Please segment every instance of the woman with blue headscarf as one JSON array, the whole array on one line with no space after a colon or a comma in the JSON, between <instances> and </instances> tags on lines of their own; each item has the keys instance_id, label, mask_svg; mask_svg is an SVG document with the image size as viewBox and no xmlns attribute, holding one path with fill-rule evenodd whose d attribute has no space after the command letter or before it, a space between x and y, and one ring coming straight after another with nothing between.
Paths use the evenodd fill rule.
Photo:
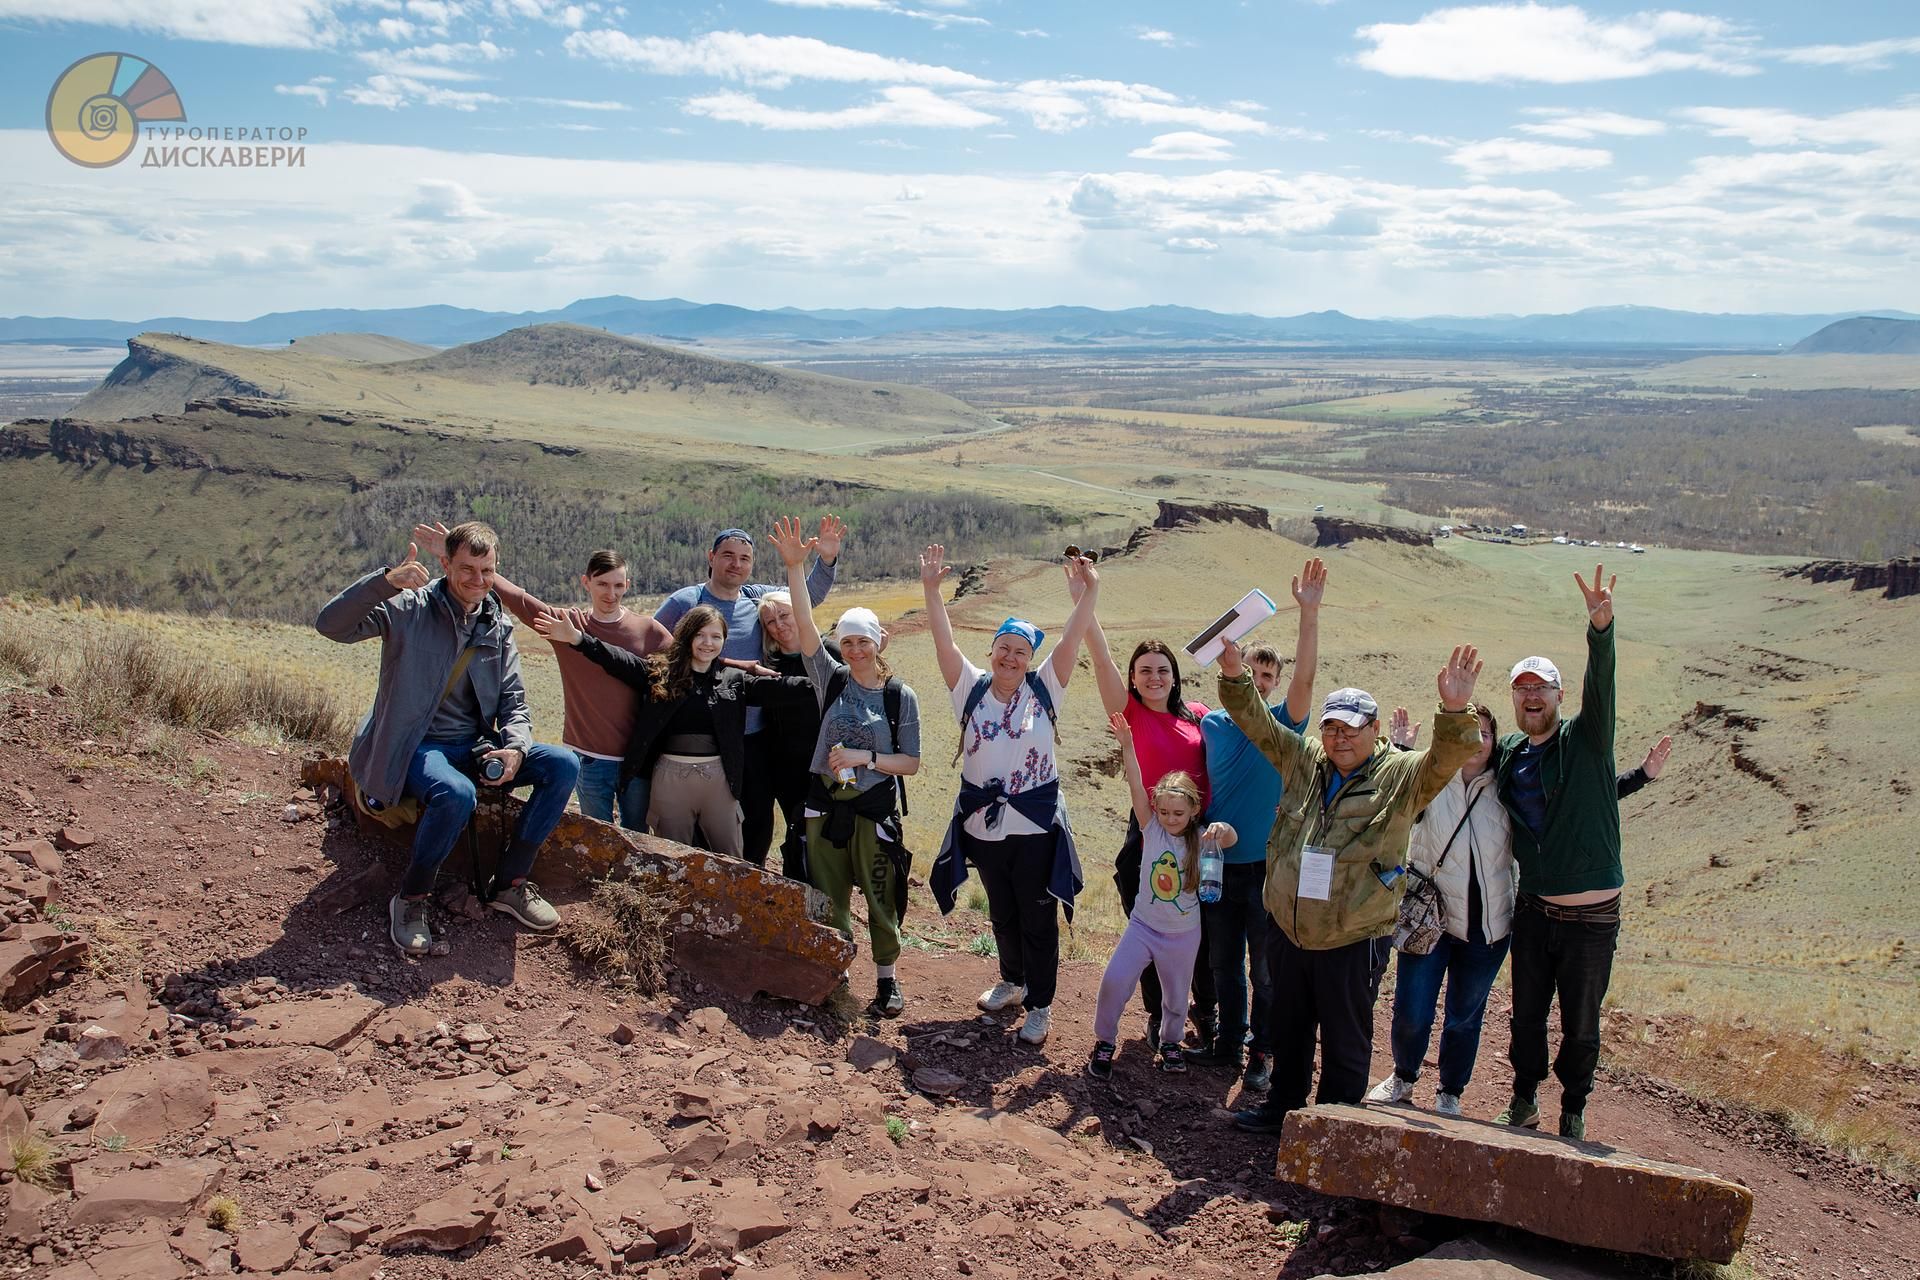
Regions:
<instances>
[{"instance_id":1,"label":"woman with blue headscarf","mask_svg":"<svg viewBox=\"0 0 1920 1280\"><path fill-rule=\"evenodd\" d=\"M1074 605L1060 641L1046 663L1035 662L1046 637L1038 627L1023 619L1007 618L994 634L986 671L974 665L957 647L939 583L948 570L943 546L932 545L921 556L921 575L929 623L940 667L960 723L961 791L929 882L943 913L950 911L969 864L978 869L986 891L1000 966L1000 981L979 996L979 1008L992 1013L1020 1004L1027 1011L1017 1036L1035 1047L1047 1039L1058 968L1060 904L1071 919L1074 899L1082 885L1055 761L1057 714L1096 605L1099 577L1090 559L1069 556L1064 567Z\"/></svg>"}]
</instances>

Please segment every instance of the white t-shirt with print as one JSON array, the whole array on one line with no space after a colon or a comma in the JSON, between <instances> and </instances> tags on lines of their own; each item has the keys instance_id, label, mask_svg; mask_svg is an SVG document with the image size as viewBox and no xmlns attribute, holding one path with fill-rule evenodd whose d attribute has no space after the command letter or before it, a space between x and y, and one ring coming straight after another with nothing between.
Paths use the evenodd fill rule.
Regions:
<instances>
[{"instance_id":1,"label":"white t-shirt with print","mask_svg":"<svg viewBox=\"0 0 1920 1280\"><path fill-rule=\"evenodd\" d=\"M967 723L962 725L962 777L968 782L979 786L1000 778L1009 796L1040 787L1057 779L1054 724L1023 678L1010 703L1000 701L989 686ZM963 830L982 841L996 841L1006 836L1037 834L1048 828L1030 822L1009 805L1003 808L998 826L989 830L984 808L967 817ZM963 672L950 693L955 716L961 715L974 686L985 673L963 657ZM1052 697L1056 715L1063 711L1064 692L1049 661L1043 661L1034 672Z\"/></svg>"},{"instance_id":2,"label":"white t-shirt with print","mask_svg":"<svg viewBox=\"0 0 1920 1280\"><path fill-rule=\"evenodd\" d=\"M1197 893L1185 890L1182 870L1186 840L1169 835L1156 817L1149 820L1142 834L1141 879L1131 918L1163 934L1180 934L1201 928L1201 912Z\"/></svg>"}]
</instances>

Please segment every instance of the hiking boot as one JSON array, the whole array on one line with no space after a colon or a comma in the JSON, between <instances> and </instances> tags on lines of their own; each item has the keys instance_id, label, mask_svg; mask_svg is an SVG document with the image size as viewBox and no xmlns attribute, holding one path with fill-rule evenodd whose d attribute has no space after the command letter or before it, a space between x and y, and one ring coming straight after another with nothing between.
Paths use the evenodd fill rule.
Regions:
<instances>
[{"instance_id":1,"label":"hiking boot","mask_svg":"<svg viewBox=\"0 0 1920 1280\"><path fill-rule=\"evenodd\" d=\"M416 900L396 895L389 900L390 938L403 953L412 956L428 955L434 940L428 922L428 902L425 898Z\"/></svg>"},{"instance_id":2,"label":"hiking boot","mask_svg":"<svg viewBox=\"0 0 1920 1280\"><path fill-rule=\"evenodd\" d=\"M1218 1039L1220 1026L1217 1016L1204 1018L1196 1016L1192 1019L1192 1029L1189 1034L1195 1046L1204 1049L1210 1049Z\"/></svg>"},{"instance_id":3,"label":"hiking boot","mask_svg":"<svg viewBox=\"0 0 1920 1280\"><path fill-rule=\"evenodd\" d=\"M1112 1077L1114 1069L1114 1059L1118 1048L1110 1042L1097 1041L1085 1071L1089 1076L1101 1080L1107 1080Z\"/></svg>"},{"instance_id":4,"label":"hiking boot","mask_svg":"<svg viewBox=\"0 0 1920 1280\"><path fill-rule=\"evenodd\" d=\"M1276 1134L1282 1131L1288 1109L1275 1106L1270 1101L1260 1106L1243 1109L1234 1113L1233 1122L1235 1127L1247 1132L1263 1134Z\"/></svg>"},{"instance_id":5,"label":"hiking boot","mask_svg":"<svg viewBox=\"0 0 1920 1280\"><path fill-rule=\"evenodd\" d=\"M1161 1043L1158 1052L1158 1067L1163 1073L1185 1073L1188 1069L1184 1048L1180 1044L1171 1042Z\"/></svg>"},{"instance_id":6,"label":"hiking boot","mask_svg":"<svg viewBox=\"0 0 1920 1280\"><path fill-rule=\"evenodd\" d=\"M1268 1054L1256 1050L1248 1055L1246 1067L1242 1082L1245 1089L1252 1092L1265 1092L1270 1086L1272 1074L1272 1063Z\"/></svg>"},{"instance_id":7,"label":"hiking boot","mask_svg":"<svg viewBox=\"0 0 1920 1280\"><path fill-rule=\"evenodd\" d=\"M1146 1040L1149 1046L1157 1046L1160 1041L1159 1036L1161 1018L1157 1015L1149 1015L1147 1021Z\"/></svg>"},{"instance_id":8,"label":"hiking boot","mask_svg":"<svg viewBox=\"0 0 1920 1280\"><path fill-rule=\"evenodd\" d=\"M561 922L559 914L542 896L536 884L530 880L523 880L516 884L505 886L496 885L491 899L487 905L493 910L508 914L524 927L539 932L548 932L557 928Z\"/></svg>"},{"instance_id":9,"label":"hiking boot","mask_svg":"<svg viewBox=\"0 0 1920 1280\"><path fill-rule=\"evenodd\" d=\"M1027 1011L1025 1018L1017 1034L1017 1038L1021 1043L1036 1047L1045 1043L1050 1030L1050 1006L1034 1008Z\"/></svg>"},{"instance_id":10,"label":"hiking boot","mask_svg":"<svg viewBox=\"0 0 1920 1280\"><path fill-rule=\"evenodd\" d=\"M1506 1107L1495 1119L1495 1123L1521 1128L1538 1129L1540 1117L1538 1105L1534 1100L1514 1096Z\"/></svg>"},{"instance_id":11,"label":"hiking boot","mask_svg":"<svg viewBox=\"0 0 1920 1280\"><path fill-rule=\"evenodd\" d=\"M1002 980L996 983L994 987L982 993L976 1002L979 1009L989 1013L998 1013L1024 1000L1028 990L1026 986Z\"/></svg>"},{"instance_id":12,"label":"hiking boot","mask_svg":"<svg viewBox=\"0 0 1920 1280\"><path fill-rule=\"evenodd\" d=\"M1578 1141L1585 1141L1586 1129L1583 1111L1564 1111L1560 1114L1558 1131L1560 1136Z\"/></svg>"},{"instance_id":13,"label":"hiking boot","mask_svg":"<svg viewBox=\"0 0 1920 1280\"><path fill-rule=\"evenodd\" d=\"M1379 1104L1407 1104L1411 1098L1415 1087L1414 1082L1404 1080L1396 1073L1387 1077L1374 1087L1366 1096L1366 1101Z\"/></svg>"},{"instance_id":14,"label":"hiking boot","mask_svg":"<svg viewBox=\"0 0 1920 1280\"><path fill-rule=\"evenodd\" d=\"M1434 1110L1439 1114L1452 1117L1458 1117L1462 1115L1462 1104L1460 1095L1442 1090L1436 1093Z\"/></svg>"},{"instance_id":15,"label":"hiking boot","mask_svg":"<svg viewBox=\"0 0 1920 1280\"><path fill-rule=\"evenodd\" d=\"M1187 1053L1188 1061L1204 1065L1224 1067L1237 1073L1242 1064L1244 1041L1244 1034L1220 1034Z\"/></svg>"},{"instance_id":16,"label":"hiking boot","mask_svg":"<svg viewBox=\"0 0 1920 1280\"><path fill-rule=\"evenodd\" d=\"M870 1017L885 1018L897 1018L904 1010L904 997L902 989L896 978L877 978L876 993L866 1012Z\"/></svg>"}]
</instances>

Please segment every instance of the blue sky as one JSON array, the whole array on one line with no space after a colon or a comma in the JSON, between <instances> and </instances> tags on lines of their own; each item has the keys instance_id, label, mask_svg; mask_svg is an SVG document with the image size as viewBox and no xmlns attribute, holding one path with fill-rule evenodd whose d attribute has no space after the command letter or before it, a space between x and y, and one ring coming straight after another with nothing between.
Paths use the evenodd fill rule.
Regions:
<instances>
[{"instance_id":1,"label":"blue sky","mask_svg":"<svg viewBox=\"0 0 1920 1280\"><path fill-rule=\"evenodd\" d=\"M1630 302L1719 311L1920 307L1920 12L1905 4L1718 3L1657 12L1630 5L1366 3L1022 4L1007 0L753 0L696 6L487 0L0 0L0 313L239 317L296 307L451 304L525 310L611 292L768 306L1182 304L1279 315L1331 307L1366 316L1552 310ZM62 68L105 49L137 53L173 79L192 125L300 126L309 129L304 169L197 171L75 167L55 153L44 131L47 92Z\"/></svg>"}]
</instances>

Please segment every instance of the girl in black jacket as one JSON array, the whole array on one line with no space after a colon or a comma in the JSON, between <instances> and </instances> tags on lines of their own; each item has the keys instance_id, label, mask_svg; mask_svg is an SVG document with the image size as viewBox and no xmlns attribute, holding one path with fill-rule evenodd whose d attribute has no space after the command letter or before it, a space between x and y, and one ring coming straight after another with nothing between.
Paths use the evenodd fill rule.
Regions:
<instances>
[{"instance_id":1,"label":"girl in black jacket","mask_svg":"<svg viewBox=\"0 0 1920 1280\"><path fill-rule=\"evenodd\" d=\"M709 606L696 606L681 618L665 651L646 658L602 643L568 617L551 615L534 621L534 629L551 642L575 645L582 655L639 692L640 705L620 780L643 775L652 781L648 827L663 838L737 857L743 853L743 818L740 803L746 765L746 707L811 703L812 684L804 678L757 677L722 663L720 655L726 639L725 616ZM706 839L696 846L696 828Z\"/></svg>"}]
</instances>

